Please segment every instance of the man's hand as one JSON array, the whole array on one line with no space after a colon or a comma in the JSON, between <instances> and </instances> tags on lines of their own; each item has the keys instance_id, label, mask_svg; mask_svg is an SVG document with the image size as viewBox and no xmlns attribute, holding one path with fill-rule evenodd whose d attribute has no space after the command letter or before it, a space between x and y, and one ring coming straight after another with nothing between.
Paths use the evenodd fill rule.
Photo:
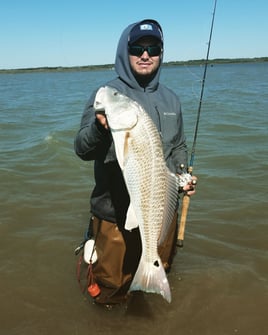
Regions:
<instances>
[{"instance_id":1,"label":"man's hand","mask_svg":"<svg viewBox=\"0 0 268 335\"><path fill-rule=\"evenodd\" d=\"M106 129L110 128L108 126L108 124L107 119L105 115L102 113L96 113L96 118L101 125Z\"/></svg>"},{"instance_id":2,"label":"man's hand","mask_svg":"<svg viewBox=\"0 0 268 335\"><path fill-rule=\"evenodd\" d=\"M189 196L191 196L195 194L196 192L195 188L197 183L197 178L196 176L192 176L192 179L188 184L183 187L183 191Z\"/></svg>"}]
</instances>

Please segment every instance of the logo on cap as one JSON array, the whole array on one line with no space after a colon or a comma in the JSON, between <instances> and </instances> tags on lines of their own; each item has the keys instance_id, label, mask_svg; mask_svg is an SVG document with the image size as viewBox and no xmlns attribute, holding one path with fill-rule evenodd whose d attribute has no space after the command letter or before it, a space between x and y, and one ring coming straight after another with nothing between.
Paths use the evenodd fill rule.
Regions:
<instances>
[{"instance_id":1,"label":"logo on cap","mask_svg":"<svg viewBox=\"0 0 268 335\"><path fill-rule=\"evenodd\" d=\"M153 30L153 29L152 25L148 24L143 24L141 25L140 26L140 30Z\"/></svg>"}]
</instances>

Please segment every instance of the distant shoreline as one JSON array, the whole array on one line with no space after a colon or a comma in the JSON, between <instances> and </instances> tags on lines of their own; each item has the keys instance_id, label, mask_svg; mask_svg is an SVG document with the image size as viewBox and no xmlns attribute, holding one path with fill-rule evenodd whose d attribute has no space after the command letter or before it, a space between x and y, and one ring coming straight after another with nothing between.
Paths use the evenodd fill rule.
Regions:
<instances>
[{"instance_id":1,"label":"distant shoreline","mask_svg":"<svg viewBox=\"0 0 268 335\"><path fill-rule=\"evenodd\" d=\"M64 67L60 66L56 67L44 67L30 68L8 69L0 69L0 74L7 73L15 73L38 72L63 72L82 71L111 70L114 68L114 64L106 64L104 65L92 65L80 66ZM241 63L247 63L268 62L268 57L260 57L256 58L239 58L231 59L227 58L223 59L218 58L209 60L208 63L210 65L218 64ZM177 61L164 62L163 65L165 67L171 66L194 65L201 65L205 64L205 59L201 59L199 60Z\"/></svg>"}]
</instances>

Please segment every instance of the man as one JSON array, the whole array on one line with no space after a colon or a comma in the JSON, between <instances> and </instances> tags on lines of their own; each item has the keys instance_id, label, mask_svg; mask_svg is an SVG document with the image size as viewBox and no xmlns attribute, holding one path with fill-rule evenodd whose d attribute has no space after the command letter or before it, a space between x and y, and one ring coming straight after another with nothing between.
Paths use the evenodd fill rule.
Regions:
<instances>
[{"instance_id":1,"label":"man","mask_svg":"<svg viewBox=\"0 0 268 335\"><path fill-rule=\"evenodd\" d=\"M114 145L105 114L96 114L93 106L96 92L94 92L88 102L82 116L81 127L75 139L75 152L82 160L94 160L95 176L96 184L91 196L91 210L93 217L90 229L95 239L98 261L93 267L93 274L101 286L101 293L95 300L105 303L115 302L125 295L138 265L141 252L141 244L138 227L130 232L124 229L124 225L129 204L129 198L125 183L119 166L116 157ZM116 55L115 68L118 77L105 85L116 88L120 92L139 103L149 115L155 124L161 136L166 164L172 172L179 174L183 173L182 166L187 167L187 153L180 102L176 95L166 87L159 83L160 71L163 58L163 35L161 27L158 22L150 19L129 25L123 32L119 41ZM168 270L171 264L174 253L176 236L177 218L175 214L172 231L159 253ZM194 184L184 185L184 190L190 196L195 193Z\"/></svg>"}]
</instances>

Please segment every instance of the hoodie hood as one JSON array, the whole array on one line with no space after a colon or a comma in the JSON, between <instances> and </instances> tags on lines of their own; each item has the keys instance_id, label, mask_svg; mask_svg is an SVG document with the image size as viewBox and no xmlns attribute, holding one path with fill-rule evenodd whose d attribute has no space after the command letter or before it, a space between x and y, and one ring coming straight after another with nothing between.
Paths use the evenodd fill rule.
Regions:
<instances>
[{"instance_id":1,"label":"hoodie hood","mask_svg":"<svg viewBox=\"0 0 268 335\"><path fill-rule=\"evenodd\" d=\"M129 25L123 32L119 40L116 55L115 66L115 70L121 80L122 80L130 87L135 89L144 91L144 88L141 87L133 74L130 66L128 50L129 36L131 31L135 26L144 22L150 22L150 21L159 26L159 29L162 31L160 24L154 20L147 19ZM161 65L163 60L163 54L162 54L159 65L158 69L153 78L145 88L146 91L156 91L159 81Z\"/></svg>"}]
</instances>

